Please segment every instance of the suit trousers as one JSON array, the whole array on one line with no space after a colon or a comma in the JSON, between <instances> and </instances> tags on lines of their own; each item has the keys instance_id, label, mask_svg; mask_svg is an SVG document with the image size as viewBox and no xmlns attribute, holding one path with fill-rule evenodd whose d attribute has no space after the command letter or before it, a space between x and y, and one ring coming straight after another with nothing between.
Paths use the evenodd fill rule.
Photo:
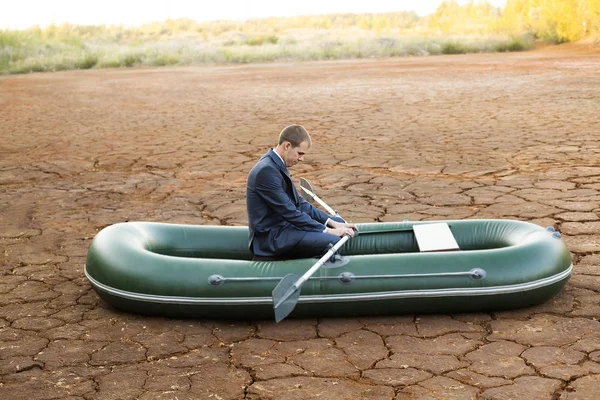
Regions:
<instances>
[{"instance_id":1,"label":"suit trousers","mask_svg":"<svg viewBox=\"0 0 600 400\"><path fill-rule=\"evenodd\" d=\"M321 232L307 232L304 236L290 251L286 253L286 257L295 258L302 258L319 257L325 254L331 246L335 245L341 238L337 235Z\"/></svg>"}]
</instances>

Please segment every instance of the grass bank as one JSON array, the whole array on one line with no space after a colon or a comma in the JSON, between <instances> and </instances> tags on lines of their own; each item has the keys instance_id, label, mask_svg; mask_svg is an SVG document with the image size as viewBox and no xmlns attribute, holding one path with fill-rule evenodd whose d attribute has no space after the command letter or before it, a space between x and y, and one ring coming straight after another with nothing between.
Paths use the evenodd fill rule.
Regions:
<instances>
[{"instance_id":1,"label":"grass bank","mask_svg":"<svg viewBox=\"0 0 600 400\"><path fill-rule=\"evenodd\" d=\"M81 26L65 24L59 26L37 27L20 31L0 31L0 74L54 71L73 69L108 68L143 66L188 65L210 63L245 63L290 60L309 60L416 56L486 52L523 51L531 48L536 41L553 44L591 39L600 46L600 0L507 0L504 9L497 8L485 0L462 2L444 0L433 14L422 17L411 11L373 14L336 14L256 19L245 21L217 21L201 23L188 19L169 20L128 28L121 26Z\"/></svg>"},{"instance_id":2,"label":"grass bank","mask_svg":"<svg viewBox=\"0 0 600 400\"><path fill-rule=\"evenodd\" d=\"M352 29L297 28L277 32L256 32L228 31L209 37L198 32L185 32L142 36L120 35L99 37L76 34L45 37L30 31L0 32L0 74L13 74L80 69L146 66L188 65L223 63L242 63L302 60L349 59L432 55L527 50L532 46L532 41L522 37L510 37L505 35L471 36L451 36L443 37L411 35L406 36L390 32L378 33L366 30Z\"/></svg>"}]
</instances>

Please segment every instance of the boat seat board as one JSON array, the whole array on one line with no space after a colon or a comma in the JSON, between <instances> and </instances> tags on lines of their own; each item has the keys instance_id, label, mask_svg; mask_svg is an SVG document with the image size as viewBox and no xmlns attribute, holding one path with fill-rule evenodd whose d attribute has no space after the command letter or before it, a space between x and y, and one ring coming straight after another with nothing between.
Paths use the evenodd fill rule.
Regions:
<instances>
[{"instance_id":1,"label":"boat seat board","mask_svg":"<svg viewBox=\"0 0 600 400\"><path fill-rule=\"evenodd\" d=\"M449 251L460 250L460 249L447 223L433 223L431 224L414 225L413 228L417 243L421 252Z\"/></svg>"}]
</instances>

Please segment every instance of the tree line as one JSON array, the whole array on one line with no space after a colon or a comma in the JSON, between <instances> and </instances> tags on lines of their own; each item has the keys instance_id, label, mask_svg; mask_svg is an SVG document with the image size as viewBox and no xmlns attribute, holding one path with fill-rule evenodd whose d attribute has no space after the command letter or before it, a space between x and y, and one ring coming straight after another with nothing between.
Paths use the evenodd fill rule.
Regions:
<instances>
[{"instance_id":1,"label":"tree line","mask_svg":"<svg viewBox=\"0 0 600 400\"><path fill-rule=\"evenodd\" d=\"M271 41L284 31L296 29L314 29L343 30L354 29L372 31L377 34L414 35L487 35L494 34L527 35L548 43L563 43L600 35L600 0L507 0L504 9L495 7L485 0L474 0L460 4L454 0L444 0L433 14L421 17L414 12L403 12L368 14L337 14L263 18L244 21L216 21L199 23L190 19L179 19L148 23L135 27L74 25L70 24L52 25L42 28L37 26L24 30L31 38L70 41L74 44L81 40L93 40L119 42L125 40L141 40L151 38L192 34L208 40L232 32L247 34L261 34ZM8 40L8 31L1 32L5 37L0 37L0 45Z\"/></svg>"},{"instance_id":2,"label":"tree line","mask_svg":"<svg viewBox=\"0 0 600 400\"><path fill-rule=\"evenodd\" d=\"M62 24L43 27L37 26L22 30L0 30L0 74L24 73L78 69L176 65L193 65L205 63L242 63L287 60L310 60L387 57L418 55L516 51L528 50L537 41L560 43L574 41L590 37L593 43L600 46L600 0L508 0L504 8L498 8L483 0L462 2L446 0L430 15L422 17L414 12L312 15L304 16L263 18L244 21L225 21L199 22L189 19L172 19L130 27L118 25L84 25Z\"/></svg>"}]
</instances>

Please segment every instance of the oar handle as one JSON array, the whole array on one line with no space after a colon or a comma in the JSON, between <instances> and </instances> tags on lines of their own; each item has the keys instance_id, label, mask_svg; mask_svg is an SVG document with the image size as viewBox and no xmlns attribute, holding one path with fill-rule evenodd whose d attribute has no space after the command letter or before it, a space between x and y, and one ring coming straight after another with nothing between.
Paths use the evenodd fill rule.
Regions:
<instances>
[{"instance_id":1,"label":"oar handle","mask_svg":"<svg viewBox=\"0 0 600 400\"><path fill-rule=\"evenodd\" d=\"M324 263L328 261L330 257L334 255L350 238L350 235L346 234L332 247L303 275L294 283L294 287L299 287L311 277Z\"/></svg>"}]
</instances>

